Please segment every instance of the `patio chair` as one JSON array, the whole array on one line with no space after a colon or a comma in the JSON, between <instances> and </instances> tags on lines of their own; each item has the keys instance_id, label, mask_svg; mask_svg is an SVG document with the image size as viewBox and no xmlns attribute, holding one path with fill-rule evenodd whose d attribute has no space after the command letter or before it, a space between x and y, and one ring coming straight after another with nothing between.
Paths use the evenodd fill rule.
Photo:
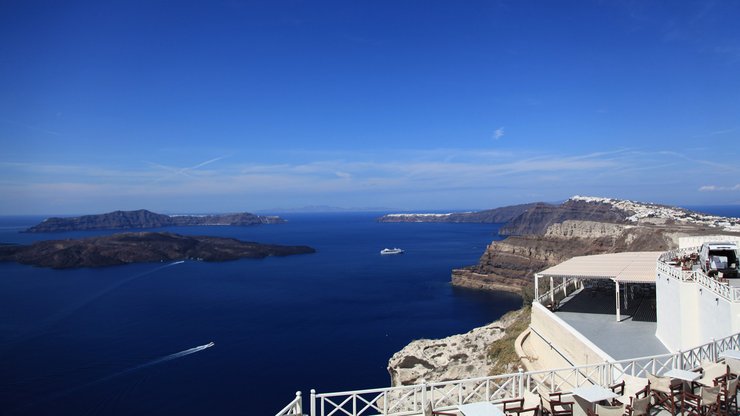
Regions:
<instances>
[{"instance_id":1,"label":"patio chair","mask_svg":"<svg viewBox=\"0 0 740 416\"><path fill-rule=\"evenodd\" d=\"M548 388L543 385L539 385L538 390L540 397L540 408L545 415L558 416L573 416L573 408L574 402L570 401L562 401L562 392L551 392Z\"/></svg>"},{"instance_id":2,"label":"patio chair","mask_svg":"<svg viewBox=\"0 0 740 416\"><path fill-rule=\"evenodd\" d=\"M533 406L535 407L525 408L525 400L524 396L519 398L510 399L500 402L503 412L507 415L520 415L525 414L528 412L532 412L532 416L537 416L539 412L539 405Z\"/></svg>"},{"instance_id":3,"label":"patio chair","mask_svg":"<svg viewBox=\"0 0 740 416\"><path fill-rule=\"evenodd\" d=\"M440 415L445 416L458 416L457 413L434 411L433 408L432 401L430 400L428 401L427 401L423 408L423 416L436 416Z\"/></svg>"},{"instance_id":4,"label":"patio chair","mask_svg":"<svg viewBox=\"0 0 740 416\"><path fill-rule=\"evenodd\" d=\"M720 414L720 406L719 399L721 386L717 386L715 387L701 387L699 396L684 390L682 396L682 415L697 416L716 415Z\"/></svg>"},{"instance_id":5,"label":"patio chair","mask_svg":"<svg viewBox=\"0 0 740 416\"><path fill-rule=\"evenodd\" d=\"M672 414L675 414L681 399L682 382L679 380L672 382L671 378L658 376L648 373L648 385L651 396L654 401L654 406L659 406L664 408Z\"/></svg>"},{"instance_id":6,"label":"patio chair","mask_svg":"<svg viewBox=\"0 0 740 416\"><path fill-rule=\"evenodd\" d=\"M727 364L728 368L728 372L731 377L736 378L740 377L740 360L728 357L724 359L726 364Z\"/></svg>"},{"instance_id":7,"label":"patio chair","mask_svg":"<svg viewBox=\"0 0 740 416\"><path fill-rule=\"evenodd\" d=\"M646 386L646 392L644 397L636 398L638 397L633 397L629 405L625 406L625 413L629 416L650 416L651 405L649 393Z\"/></svg>"},{"instance_id":8,"label":"patio chair","mask_svg":"<svg viewBox=\"0 0 740 416\"><path fill-rule=\"evenodd\" d=\"M621 395L614 400L627 405L631 403L632 398L637 398L649 396L648 379L625 374L621 376L624 386L621 393L620 393L618 388L612 390L617 390L614 392Z\"/></svg>"},{"instance_id":9,"label":"patio chair","mask_svg":"<svg viewBox=\"0 0 740 416\"><path fill-rule=\"evenodd\" d=\"M590 410L592 409L587 409L587 416L623 416L625 413L625 406L623 405L612 406L608 406L597 404L595 406L595 411Z\"/></svg>"},{"instance_id":10,"label":"patio chair","mask_svg":"<svg viewBox=\"0 0 740 416\"><path fill-rule=\"evenodd\" d=\"M737 396L738 383L740 383L740 379L735 378L729 380L722 386L719 399L720 405L720 413L726 416L739 414Z\"/></svg>"},{"instance_id":11,"label":"patio chair","mask_svg":"<svg viewBox=\"0 0 740 416\"><path fill-rule=\"evenodd\" d=\"M692 391L695 391L696 387L713 387L718 385L728 378L728 367L725 363L704 362L701 367L702 377L692 383Z\"/></svg>"}]
</instances>

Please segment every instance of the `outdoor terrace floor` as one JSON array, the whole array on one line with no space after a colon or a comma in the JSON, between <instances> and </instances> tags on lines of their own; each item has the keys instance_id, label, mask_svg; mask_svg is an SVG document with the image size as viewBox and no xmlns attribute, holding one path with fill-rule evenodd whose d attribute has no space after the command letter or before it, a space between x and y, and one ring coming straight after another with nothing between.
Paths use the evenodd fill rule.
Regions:
<instances>
[{"instance_id":1,"label":"outdoor terrace floor","mask_svg":"<svg viewBox=\"0 0 740 416\"><path fill-rule=\"evenodd\" d=\"M586 288L575 293L562 301L559 309L554 313L617 361L637 357L671 353L655 336L657 326L656 322L633 320L633 316L626 313L645 315L639 311L645 308L638 308L639 305L650 305L654 298L644 298L641 303L633 301L633 307L623 310L620 323L616 321L615 302L614 291L597 291L593 289Z\"/></svg>"}]
</instances>

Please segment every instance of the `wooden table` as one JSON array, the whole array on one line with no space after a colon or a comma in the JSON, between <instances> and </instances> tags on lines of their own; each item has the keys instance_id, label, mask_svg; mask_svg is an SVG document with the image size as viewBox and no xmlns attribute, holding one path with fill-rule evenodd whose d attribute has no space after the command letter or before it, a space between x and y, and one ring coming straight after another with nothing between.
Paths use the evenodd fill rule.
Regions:
<instances>
[{"instance_id":1,"label":"wooden table","mask_svg":"<svg viewBox=\"0 0 740 416\"><path fill-rule=\"evenodd\" d=\"M474 403L466 404L458 406L459 411L465 416L506 416L502 410L494 405L490 402L476 402Z\"/></svg>"}]
</instances>

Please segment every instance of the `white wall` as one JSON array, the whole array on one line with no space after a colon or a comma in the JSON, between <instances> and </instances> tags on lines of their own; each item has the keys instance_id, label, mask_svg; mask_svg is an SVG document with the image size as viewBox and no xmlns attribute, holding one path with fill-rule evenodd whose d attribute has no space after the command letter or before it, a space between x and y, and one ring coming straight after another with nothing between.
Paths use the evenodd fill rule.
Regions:
<instances>
[{"instance_id":1,"label":"white wall","mask_svg":"<svg viewBox=\"0 0 740 416\"><path fill-rule=\"evenodd\" d=\"M553 347L569 361L575 365L599 364L614 359L602 350L560 318L538 303L534 301L532 308L530 328L535 332L532 336L542 335ZM544 350L537 353L543 355L548 352Z\"/></svg>"},{"instance_id":2,"label":"white wall","mask_svg":"<svg viewBox=\"0 0 740 416\"><path fill-rule=\"evenodd\" d=\"M713 339L719 339L740 331L740 304L731 302L695 282L683 282L662 274L658 271L656 282L656 298L657 326L656 335L670 351L675 352L688 349L709 342Z\"/></svg>"}]
</instances>

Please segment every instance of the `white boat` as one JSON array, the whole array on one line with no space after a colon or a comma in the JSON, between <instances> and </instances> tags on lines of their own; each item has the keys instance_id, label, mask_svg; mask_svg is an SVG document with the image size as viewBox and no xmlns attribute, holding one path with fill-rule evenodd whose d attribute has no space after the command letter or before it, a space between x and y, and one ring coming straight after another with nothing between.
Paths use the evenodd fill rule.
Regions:
<instances>
[{"instance_id":1,"label":"white boat","mask_svg":"<svg viewBox=\"0 0 740 416\"><path fill-rule=\"evenodd\" d=\"M403 254L404 252L405 251L399 248L395 248L389 249L390 248L386 248L380 251L381 256L382 255L399 254Z\"/></svg>"},{"instance_id":2,"label":"white boat","mask_svg":"<svg viewBox=\"0 0 740 416\"><path fill-rule=\"evenodd\" d=\"M214 346L216 344L213 342L208 342L210 343L206 344L206 348Z\"/></svg>"}]
</instances>

